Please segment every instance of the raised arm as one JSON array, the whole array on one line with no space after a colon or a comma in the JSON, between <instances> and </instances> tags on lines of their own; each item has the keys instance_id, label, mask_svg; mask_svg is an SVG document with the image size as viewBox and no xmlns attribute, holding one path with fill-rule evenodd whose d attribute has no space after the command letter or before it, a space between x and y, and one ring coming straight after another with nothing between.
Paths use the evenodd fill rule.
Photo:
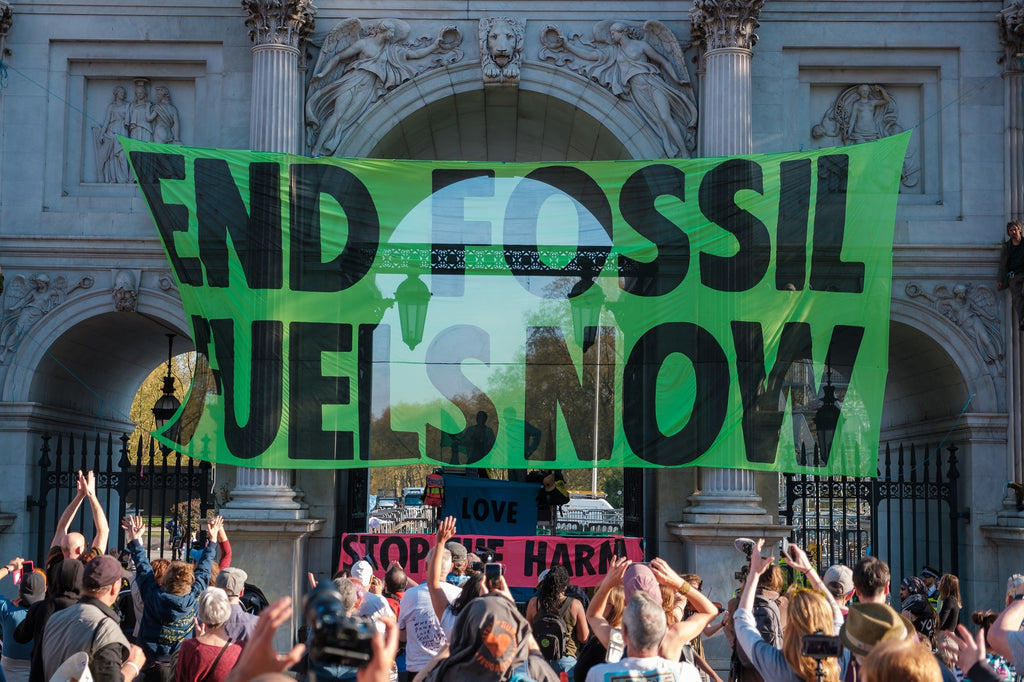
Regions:
<instances>
[{"instance_id":1,"label":"raised arm","mask_svg":"<svg viewBox=\"0 0 1024 682\"><path fill-rule=\"evenodd\" d=\"M439 621L449 604L447 596L441 586L447 576L442 575L443 569L445 544L455 533L456 521L454 517L448 516L440 522L435 537L436 541L428 562L427 571L427 580L428 588L435 614Z\"/></svg>"},{"instance_id":2,"label":"raised arm","mask_svg":"<svg viewBox=\"0 0 1024 682\"><path fill-rule=\"evenodd\" d=\"M77 494L69 503L65 508L58 520L57 525L50 547L62 547L72 523L86 497L86 488L83 482L83 476L81 471L78 471L77 490Z\"/></svg>"},{"instance_id":3,"label":"raised arm","mask_svg":"<svg viewBox=\"0 0 1024 682\"><path fill-rule=\"evenodd\" d=\"M679 647L689 642L701 634L705 627L718 613L717 607L698 590L694 590L690 584L677 573L662 558L655 558L651 563L651 569L659 583L668 586L686 598L694 612L690 617L679 623L674 624L670 630L679 642Z\"/></svg>"},{"instance_id":4,"label":"raised arm","mask_svg":"<svg viewBox=\"0 0 1024 682\"><path fill-rule=\"evenodd\" d=\"M797 545L789 543L790 553L788 560L788 567L798 571L806 577L810 586L814 589L822 592L832 608L834 620L842 623L843 619L841 608L810 562L806 553Z\"/></svg>"},{"instance_id":5,"label":"raised arm","mask_svg":"<svg viewBox=\"0 0 1024 682\"><path fill-rule=\"evenodd\" d=\"M606 648L607 646L612 628L605 615L609 594L614 587L622 583L624 572L631 562L627 557L616 557L612 561L605 576L590 603L586 612L588 623L591 631Z\"/></svg>"},{"instance_id":6,"label":"raised arm","mask_svg":"<svg viewBox=\"0 0 1024 682\"><path fill-rule=\"evenodd\" d=\"M101 553L106 553L109 536L109 524L103 508L97 496L95 474L90 470L84 478L79 471L79 485L85 487L86 498L88 499L94 523L95 535L92 546Z\"/></svg>"},{"instance_id":7,"label":"raised arm","mask_svg":"<svg viewBox=\"0 0 1024 682\"><path fill-rule=\"evenodd\" d=\"M995 621L989 630L988 641L992 651L1003 656L1012 662L1016 668L1024 667L1024 661L1013 661L1013 652L1009 644L1010 635L1019 631L1024 618L1024 600L1015 594L1013 599Z\"/></svg>"}]
</instances>

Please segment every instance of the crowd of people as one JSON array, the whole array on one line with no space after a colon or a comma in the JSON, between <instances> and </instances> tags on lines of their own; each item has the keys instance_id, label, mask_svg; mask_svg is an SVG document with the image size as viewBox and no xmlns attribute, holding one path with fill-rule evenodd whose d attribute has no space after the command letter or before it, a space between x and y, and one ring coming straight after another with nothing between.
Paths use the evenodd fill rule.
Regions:
<instances>
[{"instance_id":1,"label":"crowd of people","mask_svg":"<svg viewBox=\"0 0 1024 682\"><path fill-rule=\"evenodd\" d=\"M148 557L146 524L139 516L122 519L130 572L107 547L109 529L96 495L93 474L77 474L77 494L61 517L43 568L17 557L0 568L0 578L19 577L17 600L0 599L3 648L0 666L5 680L39 682L70 680L216 682L287 679L425 682L473 680L723 682L877 682L1014 681L1014 664L1024 662L1024 574L1010 576L1003 610L973 612L974 634L961 622L959 579L928 566L898 582L899 612L889 605L892 578L887 563L869 555L852 567L833 565L820 577L803 549L785 542L778 554L761 540L737 539L737 546L748 558L737 575L740 587L724 609L702 593L700 576L678 573L661 557L643 563L616 556L598 586L585 590L573 585L567 569L559 564L542 573L533 597L518 604L492 557L471 554L457 541L455 518L441 520L428 553L425 581L417 585L397 562L381 570L366 558L319 585L311 576L297 645L282 654L273 647L275 632L294 614L290 597L268 604L257 616L242 606L249 576L232 562L231 548L220 516L207 520L207 541L184 562ZM704 658L703 641L722 632L733 652L728 672L718 671ZM91 508L97 534L91 544L69 528L84 502ZM72 662L83 669L68 674Z\"/></svg>"}]
</instances>

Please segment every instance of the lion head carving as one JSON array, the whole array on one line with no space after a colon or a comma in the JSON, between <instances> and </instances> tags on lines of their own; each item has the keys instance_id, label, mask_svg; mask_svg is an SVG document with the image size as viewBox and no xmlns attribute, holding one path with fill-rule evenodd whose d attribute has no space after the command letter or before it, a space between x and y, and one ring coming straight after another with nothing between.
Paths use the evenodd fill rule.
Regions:
<instances>
[{"instance_id":1,"label":"lion head carving","mask_svg":"<svg viewBox=\"0 0 1024 682\"><path fill-rule=\"evenodd\" d=\"M479 20L479 34L482 72L485 82L499 83L510 82L518 82L521 68L524 36L525 32L525 20L507 17L492 17Z\"/></svg>"}]
</instances>

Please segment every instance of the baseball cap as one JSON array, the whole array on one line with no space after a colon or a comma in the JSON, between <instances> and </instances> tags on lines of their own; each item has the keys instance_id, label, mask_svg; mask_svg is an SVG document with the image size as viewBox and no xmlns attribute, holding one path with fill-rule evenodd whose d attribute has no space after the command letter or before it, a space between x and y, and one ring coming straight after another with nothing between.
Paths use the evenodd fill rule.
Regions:
<instances>
[{"instance_id":1,"label":"baseball cap","mask_svg":"<svg viewBox=\"0 0 1024 682\"><path fill-rule=\"evenodd\" d=\"M834 597L838 597L848 595L854 588L852 577L852 569L846 566L837 564L828 568L822 580Z\"/></svg>"},{"instance_id":2,"label":"baseball cap","mask_svg":"<svg viewBox=\"0 0 1024 682\"><path fill-rule=\"evenodd\" d=\"M633 594L639 590L645 592L660 604L662 598L659 584L650 567L644 564L632 563L624 570L623 581L625 601L629 602Z\"/></svg>"},{"instance_id":3,"label":"baseball cap","mask_svg":"<svg viewBox=\"0 0 1024 682\"><path fill-rule=\"evenodd\" d=\"M34 572L24 574L19 585L19 596L22 606L26 607L42 600L45 596L46 581L44 575Z\"/></svg>"},{"instance_id":4,"label":"baseball cap","mask_svg":"<svg viewBox=\"0 0 1024 682\"><path fill-rule=\"evenodd\" d=\"M889 639L901 640L911 635L914 629L907 619L886 604L861 602L850 605L849 612L839 633L840 638L846 648L860 656L866 656L876 644Z\"/></svg>"},{"instance_id":5,"label":"baseball cap","mask_svg":"<svg viewBox=\"0 0 1024 682\"><path fill-rule=\"evenodd\" d=\"M215 581L215 585L225 591L229 597L237 597L241 595L248 577L247 573L242 569L235 567L226 567L219 572Z\"/></svg>"},{"instance_id":6,"label":"baseball cap","mask_svg":"<svg viewBox=\"0 0 1024 682\"><path fill-rule=\"evenodd\" d=\"M374 571L368 561L360 560L355 563L351 569L351 577L359 581L359 582L364 588L369 586Z\"/></svg>"},{"instance_id":7,"label":"baseball cap","mask_svg":"<svg viewBox=\"0 0 1024 682\"><path fill-rule=\"evenodd\" d=\"M445 546L451 553L453 562L466 562L468 553L466 547L461 543L454 541L448 541Z\"/></svg>"},{"instance_id":8,"label":"baseball cap","mask_svg":"<svg viewBox=\"0 0 1024 682\"><path fill-rule=\"evenodd\" d=\"M119 583L122 578L131 578L131 574L126 572L116 558L108 555L103 555L94 558L85 565L83 576L83 587L87 589L97 589Z\"/></svg>"}]
</instances>

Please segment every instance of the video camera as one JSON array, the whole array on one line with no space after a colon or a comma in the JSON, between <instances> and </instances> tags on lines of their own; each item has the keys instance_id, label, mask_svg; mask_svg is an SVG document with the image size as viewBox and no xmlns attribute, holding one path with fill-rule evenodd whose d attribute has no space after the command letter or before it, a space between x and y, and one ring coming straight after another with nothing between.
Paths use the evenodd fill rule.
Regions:
<instances>
[{"instance_id":1,"label":"video camera","mask_svg":"<svg viewBox=\"0 0 1024 682\"><path fill-rule=\"evenodd\" d=\"M372 638L377 628L369 617L353 617L345 615L341 594L331 581L321 583L304 597L303 611L309 632L306 642L310 661L320 665L337 665L353 667L364 667L372 658Z\"/></svg>"}]
</instances>

